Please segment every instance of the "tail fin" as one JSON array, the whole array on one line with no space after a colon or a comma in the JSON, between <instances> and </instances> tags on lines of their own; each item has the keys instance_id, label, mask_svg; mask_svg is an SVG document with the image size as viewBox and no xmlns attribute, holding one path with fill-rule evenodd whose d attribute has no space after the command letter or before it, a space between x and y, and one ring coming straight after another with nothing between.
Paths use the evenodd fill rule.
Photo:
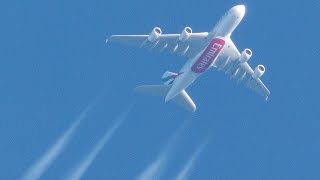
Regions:
<instances>
[{"instance_id":1,"label":"tail fin","mask_svg":"<svg viewBox=\"0 0 320 180\"><path fill-rule=\"evenodd\" d=\"M179 74L173 72L167 71L163 74L162 79L162 80L165 85L170 85L172 84L174 80Z\"/></svg>"},{"instance_id":2,"label":"tail fin","mask_svg":"<svg viewBox=\"0 0 320 180\"><path fill-rule=\"evenodd\" d=\"M144 85L142 86L136 87L134 90L134 92L142 94L146 94L156 96L165 97L170 89L171 87L171 85ZM196 106L192 99L190 97L184 89L180 94L179 94L173 99L171 100L175 103L189 111L195 112L196 108Z\"/></svg>"}]
</instances>

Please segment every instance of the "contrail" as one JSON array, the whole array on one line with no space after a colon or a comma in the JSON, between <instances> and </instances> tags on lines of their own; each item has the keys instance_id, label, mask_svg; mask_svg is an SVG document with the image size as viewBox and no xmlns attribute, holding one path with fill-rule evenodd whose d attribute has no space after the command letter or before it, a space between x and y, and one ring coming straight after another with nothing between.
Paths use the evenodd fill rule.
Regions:
<instances>
[{"instance_id":1,"label":"contrail","mask_svg":"<svg viewBox=\"0 0 320 180\"><path fill-rule=\"evenodd\" d=\"M103 148L105 145L105 144L109 142L113 135L122 123L126 118L132 108L132 106L131 106L125 111L116 119L114 124L113 125L104 135L98 142L91 151L88 156L87 156L80 162L78 166L76 166L72 172L67 176L66 180L77 180L81 179L81 178L90 166L94 160Z\"/></svg>"},{"instance_id":2,"label":"contrail","mask_svg":"<svg viewBox=\"0 0 320 180\"><path fill-rule=\"evenodd\" d=\"M189 178L190 174L193 169L194 165L195 165L196 161L201 153L208 143L208 140L206 140L196 149L187 162L183 167L175 179L178 180L187 180Z\"/></svg>"},{"instance_id":3,"label":"contrail","mask_svg":"<svg viewBox=\"0 0 320 180\"><path fill-rule=\"evenodd\" d=\"M160 179L167 165L169 159L173 152L176 142L178 138L181 134L185 128L185 122L175 133L170 139L167 143L165 147L155 160L150 164L147 167L136 179L139 180L151 180L149 179L155 180Z\"/></svg>"},{"instance_id":4,"label":"contrail","mask_svg":"<svg viewBox=\"0 0 320 180\"><path fill-rule=\"evenodd\" d=\"M89 105L84 109L65 133L60 137L58 139L34 164L24 173L21 179L22 180L36 180L40 178L43 174L50 166L63 151L67 145L68 145L70 140L71 140L81 121L87 117L87 113L96 105L96 102Z\"/></svg>"}]
</instances>

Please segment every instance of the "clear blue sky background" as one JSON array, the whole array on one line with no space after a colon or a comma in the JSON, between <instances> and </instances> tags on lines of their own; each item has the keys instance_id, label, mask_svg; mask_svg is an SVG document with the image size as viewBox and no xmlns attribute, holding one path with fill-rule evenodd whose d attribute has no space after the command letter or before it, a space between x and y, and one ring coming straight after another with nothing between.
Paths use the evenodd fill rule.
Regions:
<instances>
[{"instance_id":1,"label":"clear blue sky background","mask_svg":"<svg viewBox=\"0 0 320 180\"><path fill-rule=\"evenodd\" d=\"M33 0L25 1L13 0L0 3L0 14L0 179L18 179L23 173L69 126L80 112L100 94L105 95L82 123L73 140L65 150L43 176L44 179L58 179L65 176L69 169L87 154L119 114L131 104L134 103L131 113L85 174L84 179L132 179L142 172L145 167L155 159L175 131L187 120L187 128L179 138L163 178L167 179L175 176L197 146L210 134L212 139L200 156L190 179L282 179L320 179L320 146L319 142L320 134L319 57L320 5L318 0L301 1L211 0L188 1L182 0L143 1L117 0L99 0L93 1L73 0L67 1L63 0L47 1ZM116 45L108 46L104 44L105 37L114 34L146 34L155 26L160 26L164 33L179 33L186 26L191 26L194 32L211 30L220 17L235 4L245 4L248 12L232 37L240 50L248 47L253 50L254 55L250 62L252 66L264 64L268 70L262 78L271 91L270 101L266 102L261 98L242 86L238 86L222 73L213 71L205 74L188 90L198 106L197 112L192 114L171 104L165 106L161 99L134 96L132 90L135 86L143 84L159 84L162 73L166 70L178 71L185 62L184 58L151 53L146 50Z\"/></svg>"}]
</instances>

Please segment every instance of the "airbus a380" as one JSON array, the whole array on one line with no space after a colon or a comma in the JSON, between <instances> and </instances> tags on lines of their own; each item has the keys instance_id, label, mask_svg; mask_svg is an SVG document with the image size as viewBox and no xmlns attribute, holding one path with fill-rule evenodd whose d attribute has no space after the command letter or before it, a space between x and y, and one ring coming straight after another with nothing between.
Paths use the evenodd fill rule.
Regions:
<instances>
[{"instance_id":1,"label":"airbus a380","mask_svg":"<svg viewBox=\"0 0 320 180\"><path fill-rule=\"evenodd\" d=\"M194 112L196 109L196 105L185 90L189 86L201 75L210 69L215 69L223 71L230 76L243 84L258 94L262 96L267 100L270 92L260 79L265 71L264 65L259 65L253 70L247 62L252 57L252 51L249 49L245 49L240 53L234 44L230 37L245 15L245 5L238 5L233 7L221 18L212 31L208 32L193 33L191 27L185 27L180 34L163 34L160 28L156 27L147 35L113 35L105 41L136 46L163 52L180 55L189 59L178 73L167 71L162 75L163 85L146 85L135 88L135 92L145 93L155 95L163 96L166 102L171 100L189 110Z\"/></svg>"}]
</instances>

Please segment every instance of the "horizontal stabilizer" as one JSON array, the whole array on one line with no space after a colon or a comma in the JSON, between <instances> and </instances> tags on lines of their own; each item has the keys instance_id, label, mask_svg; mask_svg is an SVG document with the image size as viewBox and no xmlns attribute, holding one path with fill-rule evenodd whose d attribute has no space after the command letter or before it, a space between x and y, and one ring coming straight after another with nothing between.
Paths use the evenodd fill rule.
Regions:
<instances>
[{"instance_id":1,"label":"horizontal stabilizer","mask_svg":"<svg viewBox=\"0 0 320 180\"><path fill-rule=\"evenodd\" d=\"M142 86L136 87L134 90L134 92L141 94L164 97L166 96L171 87L171 85L144 85ZM175 97L172 101L173 102L186 109L190 111L195 112L196 108L196 106L192 99L190 97L184 89L182 92Z\"/></svg>"}]
</instances>

